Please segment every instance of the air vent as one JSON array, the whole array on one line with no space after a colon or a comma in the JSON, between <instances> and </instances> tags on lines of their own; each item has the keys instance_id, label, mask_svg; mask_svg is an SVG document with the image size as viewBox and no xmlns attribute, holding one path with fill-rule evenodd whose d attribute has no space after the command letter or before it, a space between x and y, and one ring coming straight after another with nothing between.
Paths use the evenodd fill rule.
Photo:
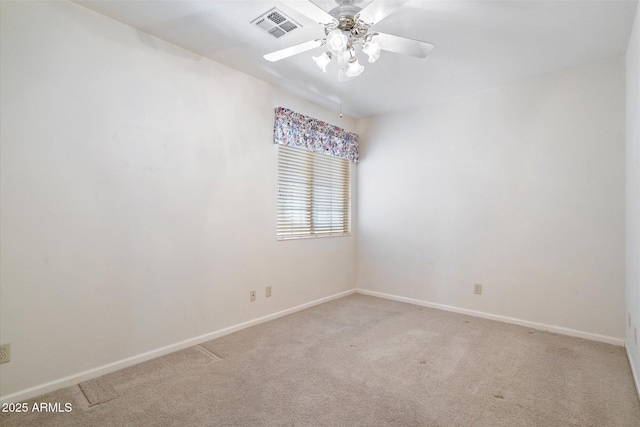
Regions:
<instances>
[{"instance_id":1,"label":"air vent","mask_svg":"<svg viewBox=\"0 0 640 427\"><path fill-rule=\"evenodd\" d=\"M251 24L256 26L267 33L276 38L284 36L297 28L301 27L301 25L294 21L277 8L272 8L252 21Z\"/></svg>"},{"instance_id":2,"label":"air vent","mask_svg":"<svg viewBox=\"0 0 640 427\"><path fill-rule=\"evenodd\" d=\"M271 13L266 17L277 24L281 24L282 22L286 21L286 18L285 18L280 14L276 11L275 11Z\"/></svg>"},{"instance_id":3,"label":"air vent","mask_svg":"<svg viewBox=\"0 0 640 427\"><path fill-rule=\"evenodd\" d=\"M275 27L268 31L268 33L277 38L281 37L283 35L287 33L278 27Z\"/></svg>"},{"instance_id":4,"label":"air vent","mask_svg":"<svg viewBox=\"0 0 640 427\"><path fill-rule=\"evenodd\" d=\"M297 26L290 21L285 21L280 25L280 29L281 28L287 32L289 32L297 28Z\"/></svg>"}]
</instances>

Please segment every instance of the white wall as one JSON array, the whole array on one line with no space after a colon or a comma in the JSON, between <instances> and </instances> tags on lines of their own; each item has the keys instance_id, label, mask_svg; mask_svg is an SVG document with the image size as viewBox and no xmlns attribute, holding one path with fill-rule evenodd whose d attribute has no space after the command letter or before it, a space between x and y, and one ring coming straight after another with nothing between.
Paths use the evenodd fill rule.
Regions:
<instances>
[{"instance_id":1,"label":"white wall","mask_svg":"<svg viewBox=\"0 0 640 427\"><path fill-rule=\"evenodd\" d=\"M640 329L640 6L636 12L635 21L626 56L626 201L626 294L627 314L631 316L631 326L627 319L626 339L626 345L635 377L637 389L640 395L640 348L634 338L634 329Z\"/></svg>"},{"instance_id":2,"label":"white wall","mask_svg":"<svg viewBox=\"0 0 640 427\"><path fill-rule=\"evenodd\" d=\"M12 361L0 366L0 396L31 396L65 384L57 380L354 288L355 284L355 237L276 242L276 150L272 144L273 108L279 104L355 131L355 119L339 119L336 114L289 96L265 83L161 41L74 4L63 2L1 2L1 223L0 342L11 342ZM273 284L273 298L264 299L264 286ZM249 290L258 289L258 301L249 303Z\"/></svg>"},{"instance_id":3,"label":"white wall","mask_svg":"<svg viewBox=\"0 0 640 427\"><path fill-rule=\"evenodd\" d=\"M621 344L624 336L625 259L624 120L624 58L619 58L451 100L430 107L358 121L361 138L361 162L358 168L358 195L357 282L360 289L568 329L581 335ZM473 283L483 284L483 295L473 295Z\"/></svg>"}]
</instances>

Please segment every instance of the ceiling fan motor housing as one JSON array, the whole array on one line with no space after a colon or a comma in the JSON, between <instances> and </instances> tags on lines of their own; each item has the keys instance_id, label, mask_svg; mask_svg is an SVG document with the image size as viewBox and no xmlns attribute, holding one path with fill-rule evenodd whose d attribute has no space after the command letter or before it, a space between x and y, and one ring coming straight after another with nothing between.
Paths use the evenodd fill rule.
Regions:
<instances>
[{"instance_id":1,"label":"ceiling fan motor housing","mask_svg":"<svg viewBox=\"0 0 640 427\"><path fill-rule=\"evenodd\" d=\"M326 34L336 29L341 30L348 38L351 44L355 42L360 42L366 34L368 29L363 22L356 19L356 15L363 9L353 4L353 0L344 0L337 3L341 4L330 11L328 13L338 21L337 27L325 27Z\"/></svg>"}]
</instances>

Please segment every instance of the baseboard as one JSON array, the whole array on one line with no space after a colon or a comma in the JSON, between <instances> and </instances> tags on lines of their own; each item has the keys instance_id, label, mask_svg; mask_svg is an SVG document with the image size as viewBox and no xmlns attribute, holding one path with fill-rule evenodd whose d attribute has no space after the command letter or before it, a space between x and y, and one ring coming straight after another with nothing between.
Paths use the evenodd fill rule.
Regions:
<instances>
[{"instance_id":1,"label":"baseboard","mask_svg":"<svg viewBox=\"0 0 640 427\"><path fill-rule=\"evenodd\" d=\"M522 326L580 338L607 343L618 346L624 346L624 340L616 338L580 331L562 327L538 323L515 318L491 314L483 312L430 302L404 297L362 289L357 289L357 293L373 296L406 303L458 313Z\"/></svg>"},{"instance_id":2,"label":"baseboard","mask_svg":"<svg viewBox=\"0 0 640 427\"><path fill-rule=\"evenodd\" d=\"M75 385L88 380L93 379L142 362L230 334L249 327L282 317L317 305L337 299L356 293L356 288L326 297L245 322L196 337L109 364L23 390L0 398L0 403L20 402L29 399L63 388Z\"/></svg>"},{"instance_id":3,"label":"baseboard","mask_svg":"<svg viewBox=\"0 0 640 427\"><path fill-rule=\"evenodd\" d=\"M625 344L625 348L630 367L631 367L632 374L638 396L639 400L640 398L640 380L638 376L638 372L635 368L631 354L629 352L629 346Z\"/></svg>"}]
</instances>

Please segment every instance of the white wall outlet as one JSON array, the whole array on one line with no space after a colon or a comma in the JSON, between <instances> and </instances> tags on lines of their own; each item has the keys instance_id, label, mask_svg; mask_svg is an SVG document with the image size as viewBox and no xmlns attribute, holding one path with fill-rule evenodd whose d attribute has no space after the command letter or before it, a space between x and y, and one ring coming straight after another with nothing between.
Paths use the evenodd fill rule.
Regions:
<instances>
[{"instance_id":1,"label":"white wall outlet","mask_svg":"<svg viewBox=\"0 0 640 427\"><path fill-rule=\"evenodd\" d=\"M272 286L266 286L266 297L271 297L272 295Z\"/></svg>"},{"instance_id":2,"label":"white wall outlet","mask_svg":"<svg viewBox=\"0 0 640 427\"><path fill-rule=\"evenodd\" d=\"M256 291L254 290L253 289L250 293L250 301L256 301Z\"/></svg>"},{"instance_id":3,"label":"white wall outlet","mask_svg":"<svg viewBox=\"0 0 640 427\"><path fill-rule=\"evenodd\" d=\"M482 295L482 284L474 284L474 294Z\"/></svg>"},{"instance_id":4,"label":"white wall outlet","mask_svg":"<svg viewBox=\"0 0 640 427\"><path fill-rule=\"evenodd\" d=\"M10 344L9 343L0 345L0 364L9 362L10 360Z\"/></svg>"}]
</instances>

